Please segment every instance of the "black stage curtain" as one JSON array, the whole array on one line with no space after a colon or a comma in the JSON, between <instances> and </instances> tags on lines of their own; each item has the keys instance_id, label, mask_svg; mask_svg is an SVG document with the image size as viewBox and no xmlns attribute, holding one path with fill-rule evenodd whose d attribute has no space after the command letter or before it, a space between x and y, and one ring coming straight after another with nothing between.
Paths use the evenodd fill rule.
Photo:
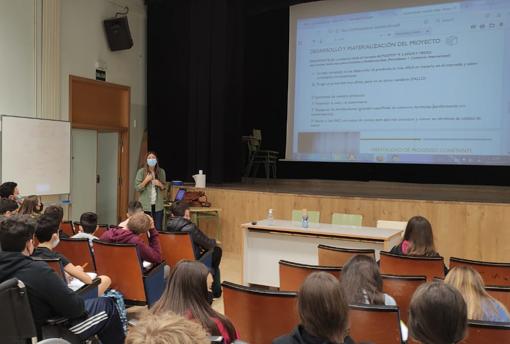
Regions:
<instances>
[{"instance_id":1,"label":"black stage curtain","mask_svg":"<svg viewBox=\"0 0 510 344\"><path fill-rule=\"evenodd\" d=\"M243 108L243 76L244 54L243 42L244 28L244 2L240 0L151 0L148 4L148 53L147 86L149 149L157 152L161 165L167 171L167 179L189 180L200 169L204 170L211 182L235 181L241 178L241 124Z\"/></svg>"},{"instance_id":2,"label":"black stage curtain","mask_svg":"<svg viewBox=\"0 0 510 344\"><path fill-rule=\"evenodd\" d=\"M241 142L241 136L250 134L253 128L262 129L263 148L279 151L283 159L285 153L288 79L289 6L311 0L150 0L148 11L148 112L149 148L157 151L169 178L189 180L200 168L208 174L208 180L217 183L241 180L244 147ZM376 180L427 183L510 185L510 167L338 163L280 162L278 168L279 178L361 180Z\"/></svg>"}]
</instances>

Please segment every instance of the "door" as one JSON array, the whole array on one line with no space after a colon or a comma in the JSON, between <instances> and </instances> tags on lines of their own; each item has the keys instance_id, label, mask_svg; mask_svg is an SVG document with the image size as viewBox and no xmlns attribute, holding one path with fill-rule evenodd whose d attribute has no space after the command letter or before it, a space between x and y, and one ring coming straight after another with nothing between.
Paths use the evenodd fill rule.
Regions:
<instances>
[{"instance_id":1,"label":"door","mask_svg":"<svg viewBox=\"0 0 510 344\"><path fill-rule=\"evenodd\" d=\"M71 182L71 220L75 221L79 221L81 214L85 212L96 212L96 182L97 160L97 151L98 137L97 130L72 129L72 159Z\"/></svg>"},{"instance_id":2,"label":"door","mask_svg":"<svg viewBox=\"0 0 510 344\"><path fill-rule=\"evenodd\" d=\"M98 223L111 225L119 222L117 217L119 174L119 134L116 132L99 132L97 140L97 173L98 177L97 190L97 207Z\"/></svg>"}]
</instances>

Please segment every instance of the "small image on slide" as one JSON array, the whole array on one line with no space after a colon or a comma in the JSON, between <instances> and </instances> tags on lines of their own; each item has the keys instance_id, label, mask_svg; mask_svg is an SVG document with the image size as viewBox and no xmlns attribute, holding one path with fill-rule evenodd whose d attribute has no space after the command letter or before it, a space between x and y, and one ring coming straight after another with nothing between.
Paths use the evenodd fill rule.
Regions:
<instances>
[{"instance_id":1,"label":"small image on slide","mask_svg":"<svg viewBox=\"0 0 510 344\"><path fill-rule=\"evenodd\" d=\"M336 158L335 160L356 160L360 152L360 132L300 132L298 135L298 153L301 154L322 156L326 154Z\"/></svg>"}]
</instances>

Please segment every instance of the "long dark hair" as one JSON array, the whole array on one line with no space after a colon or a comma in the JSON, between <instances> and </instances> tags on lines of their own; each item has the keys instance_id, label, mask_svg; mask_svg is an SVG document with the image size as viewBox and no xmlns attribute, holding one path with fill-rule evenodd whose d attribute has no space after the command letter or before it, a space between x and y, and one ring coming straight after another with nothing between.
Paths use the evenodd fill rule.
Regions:
<instances>
[{"instance_id":1,"label":"long dark hair","mask_svg":"<svg viewBox=\"0 0 510 344\"><path fill-rule=\"evenodd\" d=\"M157 163L154 168L155 178L159 180L159 168L160 170L159 164L159 160L157 154L153 151L148 151L145 157L144 170L145 168L145 175L146 175L150 172L150 168L147 163L147 160L149 155L153 155L156 157Z\"/></svg>"},{"instance_id":2,"label":"long dark hair","mask_svg":"<svg viewBox=\"0 0 510 344\"><path fill-rule=\"evenodd\" d=\"M227 331L231 340L234 341L237 337L235 329L232 323L224 316L217 312L209 305L208 300L207 277L209 272L205 265L196 261L182 260L172 270L170 275L164 292L160 299L151 310L154 314L162 314L166 312L171 311L179 315L193 319L199 322L211 335L216 336L221 335L215 322L214 318L218 319L223 325Z\"/></svg>"},{"instance_id":3,"label":"long dark hair","mask_svg":"<svg viewBox=\"0 0 510 344\"><path fill-rule=\"evenodd\" d=\"M41 204L38 197L35 195L32 195L25 197L18 211L18 214L22 215L26 215L39 214L41 211L41 209L37 207Z\"/></svg>"},{"instance_id":4,"label":"long dark hair","mask_svg":"<svg viewBox=\"0 0 510 344\"><path fill-rule=\"evenodd\" d=\"M411 245L407 254L414 256L438 256L437 252L435 248L432 227L429 221L425 217L419 216L413 216L408 222L404 235L403 239L409 241Z\"/></svg>"},{"instance_id":5,"label":"long dark hair","mask_svg":"<svg viewBox=\"0 0 510 344\"><path fill-rule=\"evenodd\" d=\"M379 269L374 259L364 255L356 255L347 262L342 269L341 278L341 284L345 293L348 304L377 304L384 305L384 295L382 291L383 284Z\"/></svg>"},{"instance_id":6,"label":"long dark hair","mask_svg":"<svg viewBox=\"0 0 510 344\"><path fill-rule=\"evenodd\" d=\"M344 338L348 324L348 305L346 301L345 295L339 282L333 275L325 272L315 272L306 278L299 291L298 296L298 310L301 321L301 323L307 332L316 337L325 338L332 342L336 342L340 338Z\"/></svg>"}]
</instances>

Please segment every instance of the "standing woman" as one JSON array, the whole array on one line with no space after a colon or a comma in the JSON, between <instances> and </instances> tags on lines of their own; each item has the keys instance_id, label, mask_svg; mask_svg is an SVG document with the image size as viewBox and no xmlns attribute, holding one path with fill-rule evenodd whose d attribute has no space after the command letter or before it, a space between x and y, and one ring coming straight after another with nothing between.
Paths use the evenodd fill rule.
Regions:
<instances>
[{"instance_id":1,"label":"standing woman","mask_svg":"<svg viewBox=\"0 0 510 344\"><path fill-rule=\"evenodd\" d=\"M153 217L155 226L158 231L162 230L163 214L164 204L163 206L164 191L166 188L166 175L165 170L159 167L157 156L154 152L148 151L146 158L146 162L145 166L139 169L136 175L135 182L135 188L140 194L139 200L142 205L145 212Z\"/></svg>"}]
</instances>

